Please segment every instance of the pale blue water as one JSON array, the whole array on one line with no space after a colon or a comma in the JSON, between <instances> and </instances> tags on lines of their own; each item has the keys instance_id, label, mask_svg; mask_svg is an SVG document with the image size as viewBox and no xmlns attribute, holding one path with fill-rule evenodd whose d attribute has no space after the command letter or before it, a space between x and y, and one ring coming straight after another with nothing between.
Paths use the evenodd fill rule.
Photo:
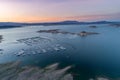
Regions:
<instances>
[{"instance_id":1,"label":"pale blue water","mask_svg":"<svg viewBox=\"0 0 120 80\"><path fill-rule=\"evenodd\" d=\"M113 78L119 78L120 76L120 38L119 36L120 32L120 28L115 28L117 27L109 26L108 24L104 24L102 25L97 25L96 24L97 28L92 28L88 27L91 25L67 25L47 26L31 26L19 28L5 29L0 29L0 35L3 35L3 40L1 44L0 42L0 49L2 49L5 51L0 51L0 63L2 63L19 60L25 65L29 65L46 66L46 65L58 62L62 65L60 67L69 65L73 65L74 66L72 70L69 72L73 72L75 77L79 79L75 79L75 80L79 80L81 78L85 80L88 80L89 78L93 78L97 76L103 76ZM60 29L64 31L75 32L87 31L92 32L97 32L101 34L95 35L89 35L85 37L81 37L76 35L62 34L39 33L36 32L40 30L46 30L53 29ZM49 39L45 41L43 40L37 41L38 45L32 47L27 45L23 43L18 42L17 40L27 38L31 38L34 37L40 37ZM33 54L31 51L35 52L34 48L37 46L40 46L43 50L43 48L47 51L45 52L40 52L40 54L36 52L36 53ZM26 55L22 56L16 56L17 52L18 52L22 49L26 49ZM57 51L53 48L57 46L55 45L59 45L65 48L58 51Z\"/></svg>"}]
</instances>

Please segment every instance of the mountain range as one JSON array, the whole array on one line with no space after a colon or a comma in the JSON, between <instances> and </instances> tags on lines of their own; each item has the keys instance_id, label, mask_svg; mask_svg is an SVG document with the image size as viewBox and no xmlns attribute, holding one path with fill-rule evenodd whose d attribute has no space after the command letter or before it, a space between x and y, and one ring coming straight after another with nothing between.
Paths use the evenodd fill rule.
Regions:
<instances>
[{"instance_id":1,"label":"mountain range","mask_svg":"<svg viewBox=\"0 0 120 80\"><path fill-rule=\"evenodd\" d=\"M80 25L93 24L120 24L120 22L116 22L104 21L90 22L85 22L73 21L69 20L67 21L56 22L52 22L38 23L24 23L10 22L0 22L0 28L12 28L26 26L39 25L49 26L50 25Z\"/></svg>"}]
</instances>

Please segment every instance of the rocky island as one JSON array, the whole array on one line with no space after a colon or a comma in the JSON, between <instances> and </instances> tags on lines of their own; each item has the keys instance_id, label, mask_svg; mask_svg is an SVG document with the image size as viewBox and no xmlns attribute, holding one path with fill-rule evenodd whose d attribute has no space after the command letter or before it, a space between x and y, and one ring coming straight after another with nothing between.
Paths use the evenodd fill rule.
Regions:
<instances>
[{"instance_id":1,"label":"rocky island","mask_svg":"<svg viewBox=\"0 0 120 80\"><path fill-rule=\"evenodd\" d=\"M82 31L78 33L69 32L67 31L63 31L59 29L52 29L50 30L40 30L36 32L41 33L46 33L59 34L57 33L63 34L67 34L74 35L83 36L81 37L89 35L100 34L96 32L92 32Z\"/></svg>"},{"instance_id":2,"label":"rocky island","mask_svg":"<svg viewBox=\"0 0 120 80\"><path fill-rule=\"evenodd\" d=\"M97 28L97 26L88 26L91 28Z\"/></svg>"},{"instance_id":3,"label":"rocky island","mask_svg":"<svg viewBox=\"0 0 120 80\"><path fill-rule=\"evenodd\" d=\"M94 32L89 32L83 31L81 32L77 35L84 36L91 35L98 34L100 33Z\"/></svg>"}]
</instances>

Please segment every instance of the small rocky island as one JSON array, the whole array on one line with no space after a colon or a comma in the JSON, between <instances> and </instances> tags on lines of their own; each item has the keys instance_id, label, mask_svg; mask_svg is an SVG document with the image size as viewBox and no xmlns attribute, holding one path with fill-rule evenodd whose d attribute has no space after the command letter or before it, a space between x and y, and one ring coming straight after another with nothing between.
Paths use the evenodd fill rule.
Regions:
<instances>
[{"instance_id":1,"label":"small rocky island","mask_svg":"<svg viewBox=\"0 0 120 80\"><path fill-rule=\"evenodd\" d=\"M82 31L78 33L69 32L67 31L63 31L59 29L52 29L50 30L40 30L36 32L41 33L46 33L59 34L57 33L63 34L67 34L74 35L83 36L81 37L89 35L100 34L96 32L92 32Z\"/></svg>"},{"instance_id":2,"label":"small rocky island","mask_svg":"<svg viewBox=\"0 0 120 80\"><path fill-rule=\"evenodd\" d=\"M83 31L81 32L77 35L84 36L96 34L100 34L95 32L89 32Z\"/></svg>"},{"instance_id":3,"label":"small rocky island","mask_svg":"<svg viewBox=\"0 0 120 80\"><path fill-rule=\"evenodd\" d=\"M88 26L91 28L97 28L97 26Z\"/></svg>"}]
</instances>

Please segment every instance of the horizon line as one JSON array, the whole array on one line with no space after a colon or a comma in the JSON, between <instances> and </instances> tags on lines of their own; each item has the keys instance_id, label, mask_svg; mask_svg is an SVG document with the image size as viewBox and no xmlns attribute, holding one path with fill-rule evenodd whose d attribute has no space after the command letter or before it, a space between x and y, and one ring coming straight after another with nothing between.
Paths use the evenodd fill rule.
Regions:
<instances>
[{"instance_id":1,"label":"horizon line","mask_svg":"<svg viewBox=\"0 0 120 80\"><path fill-rule=\"evenodd\" d=\"M20 21L0 21L0 23L48 23L59 22L70 21L83 22L100 22L104 21L109 22L120 22L120 20L97 20L89 21L85 21L73 20L61 20L59 21L50 21L40 22L42 21L34 22L35 21L32 22L28 21L26 22L22 21L24 22Z\"/></svg>"}]
</instances>

